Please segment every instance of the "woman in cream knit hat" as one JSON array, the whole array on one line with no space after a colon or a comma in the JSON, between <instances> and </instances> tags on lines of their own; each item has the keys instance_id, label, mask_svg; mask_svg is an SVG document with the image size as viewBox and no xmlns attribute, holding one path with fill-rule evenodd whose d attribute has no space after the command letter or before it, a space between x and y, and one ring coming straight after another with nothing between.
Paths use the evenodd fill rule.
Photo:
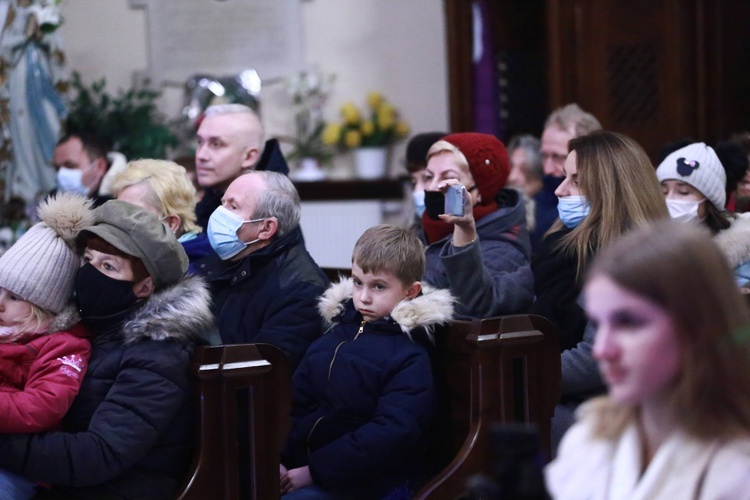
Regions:
<instances>
[{"instance_id":1,"label":"woman in cream knit hat","mask_svg":"<svg viewBox=\"0 0 750 500\"><path fill-rule=\"evenodd\" d=\"M726 210L726 196L727 174L719 157L713 148L703 143L693 143L671 153L661 162L656 171L672 218L685 222L699 223L709 228L715 239L734 271L735 279L738 286L747 287L750 280L750 214L735 215Z\"/></svg>"}]
</instances>

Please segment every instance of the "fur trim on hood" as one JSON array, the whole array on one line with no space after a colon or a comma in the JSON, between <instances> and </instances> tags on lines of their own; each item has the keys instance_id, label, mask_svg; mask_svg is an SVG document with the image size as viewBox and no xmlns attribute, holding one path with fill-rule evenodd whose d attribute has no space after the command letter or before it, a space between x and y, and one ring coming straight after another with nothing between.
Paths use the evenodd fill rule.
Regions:
<instances>
[{"instance_id":1,"label":"fur trim on hood","mask_svg":"<svg viewBox=\"0 0 750 500\"><path fill-rule=\"evenodd\" d=\"M438 289L422 284L422 294L410 300L403 300L396 305L391 314L391 318L398 324L403 332L409 336L412 330L419 327L423 327L430 337L432 332L436 326L450 321L453 315L455 299L448 289ZM319 300L318 309L328 328L337 323L333 320L344 311L344 305L353 297L353 278L345 278L329 287Z\"/></svg>"},{"instance_id":2,"label":"fur trim on hood","mask_svg":"<svg viewBox=\"0 0 750 500\"><path fill-rule=\"evenodd\" d=\"M137 310L133 318L126 322L122 329L126 345L145 339L150 339L158 341L175 340L186 342L194 341L207 331L213 327L213 316L210 310L210 295L203 279L197 276L189 276L176 284L158 291L151 296L142 307Z\"/></svg>"},{"instance_id":3,"label":"fur trim on hood","mask_svg":"<svg viewBox=\"0 0 750 500\"><path fill-rule=\"evenodd\" d=\"M74 302L70 301L59 314L56 315L51 321L48 326L48 333L54 333L67 330L81 321L80 315Z\"/></svg>"},{"instance_id":4,"label":"fur trim on hood","mask_svg":"<svg viewBox=\"0 0 750 500\"><path fill-rule=\"evenodd\" d=\"M731 226L727 229L717 234L714 239L728 260L731 268L733 269L746 262L750 261L750 213L739 214L732 222Z\"/></svg>"}]
</instances>

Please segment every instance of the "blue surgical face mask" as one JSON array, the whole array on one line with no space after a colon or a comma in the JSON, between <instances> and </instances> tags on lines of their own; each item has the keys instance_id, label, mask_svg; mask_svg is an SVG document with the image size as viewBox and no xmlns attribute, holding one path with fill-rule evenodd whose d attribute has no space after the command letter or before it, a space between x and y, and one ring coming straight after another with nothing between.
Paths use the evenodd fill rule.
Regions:
<instances>
[{"instance_id":1,"label":"blue surgical face mask","mask_svg":"<svg viewBox=\"0 0 750 500\"><path fill-rule=\"evenodd\" d=\"M418 191L413 191L412 195L415 211L417 216L421 219L423 214L425 210L425 193L423 189Z\"/></svg>"},{"instance_id":2,"label":"blue surgical face mask","mask_svg":"<svg viewBox=\"0 0 750 500\"><path fill-rule=\"evenodd\" d=\"M561 220L567 228L572 229L578 226L585 217L589 214L590 208L589 204L584 196L566 196L558 198L558 212Z\"/></svg>"},{"instance_id":3,"label":"blue surgical face mask","mask_svg":"<svg viewBox=\"0 0 750 500\"><path fill-rule=\"evenodd\" d=\"M83 196L88 196L89 192L89 188L82 183L82 169L73 169L64 167L60 167L56 175L56 184L58 191L79 194Z\"/></svg>"},{"instance_id":4,"label":"blue surgical face mask","mask_svg":"<svg viewBox=\"0 0 750 500\"><path fill-rule=\"evenodd\" d=\"M265 220L267 218L244 220L239 216L220 205L212 214L208 222L207 233L210 244L222 260L226 260L232 258L243 250L248 246L255 243L261 239L257 238L249 242L244 242L239 239L237 232L242 225L246 223L253 223Z\"/></svg>"}]
</instances>

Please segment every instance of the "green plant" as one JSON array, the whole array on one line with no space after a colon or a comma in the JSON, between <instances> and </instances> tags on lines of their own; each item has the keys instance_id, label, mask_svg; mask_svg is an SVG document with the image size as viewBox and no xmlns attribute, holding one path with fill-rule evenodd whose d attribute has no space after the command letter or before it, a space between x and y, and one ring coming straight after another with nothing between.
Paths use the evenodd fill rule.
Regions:
<instances>
[{"instance_id":1,"label":"green plant","mask_svg":"<svg viewBox=\"0 0 750 500\"><path fill-rule=\"evenodd\" d=\"M115 150L124 154L128 159L147 158L166 159L168 148L176 146L178 141L174 134L170 131L165 118L157 109L156 100L160 95L157 91L146 88L132 88L126 91L120 91L115 98L106 91L106 82L104 78L94 82L88 88L81 80L79 73L75 72L72 74L71 89L75 94L69 104L69 114L67 120L67 131L83 130L93 132L111 141Z\"/></svg>"}]
</instances>

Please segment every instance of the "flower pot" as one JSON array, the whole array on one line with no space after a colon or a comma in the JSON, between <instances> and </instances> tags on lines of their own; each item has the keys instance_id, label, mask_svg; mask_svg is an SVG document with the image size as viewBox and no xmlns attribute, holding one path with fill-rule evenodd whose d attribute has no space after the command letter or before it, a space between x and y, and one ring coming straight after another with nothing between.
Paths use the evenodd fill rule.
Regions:
<instances>
[{"instance_id":1,"label":"flower pot","mask_svg":"<svg viewBox=\"0 0 750 500\"><path fill-rule=\"evenodd\" d=\"M362 179L377 179L385 177L387 170L387 149L384 147L362 147L354 150L354 154L356 171L357 176Z\"/></svg>"},{"instance_id":2,"label":"flower pot","mask_svg":"<svg viewBox=\"0 0 750 500\"><path fill-rule=\"evenodd\" d=\"M301 158L299 162L298 167L291 172L290 176L293 180L307 182L319 181L326 178L326 173L321 167L318 159L306 157L307 158Z\"/></svg>"}]
</instances>

